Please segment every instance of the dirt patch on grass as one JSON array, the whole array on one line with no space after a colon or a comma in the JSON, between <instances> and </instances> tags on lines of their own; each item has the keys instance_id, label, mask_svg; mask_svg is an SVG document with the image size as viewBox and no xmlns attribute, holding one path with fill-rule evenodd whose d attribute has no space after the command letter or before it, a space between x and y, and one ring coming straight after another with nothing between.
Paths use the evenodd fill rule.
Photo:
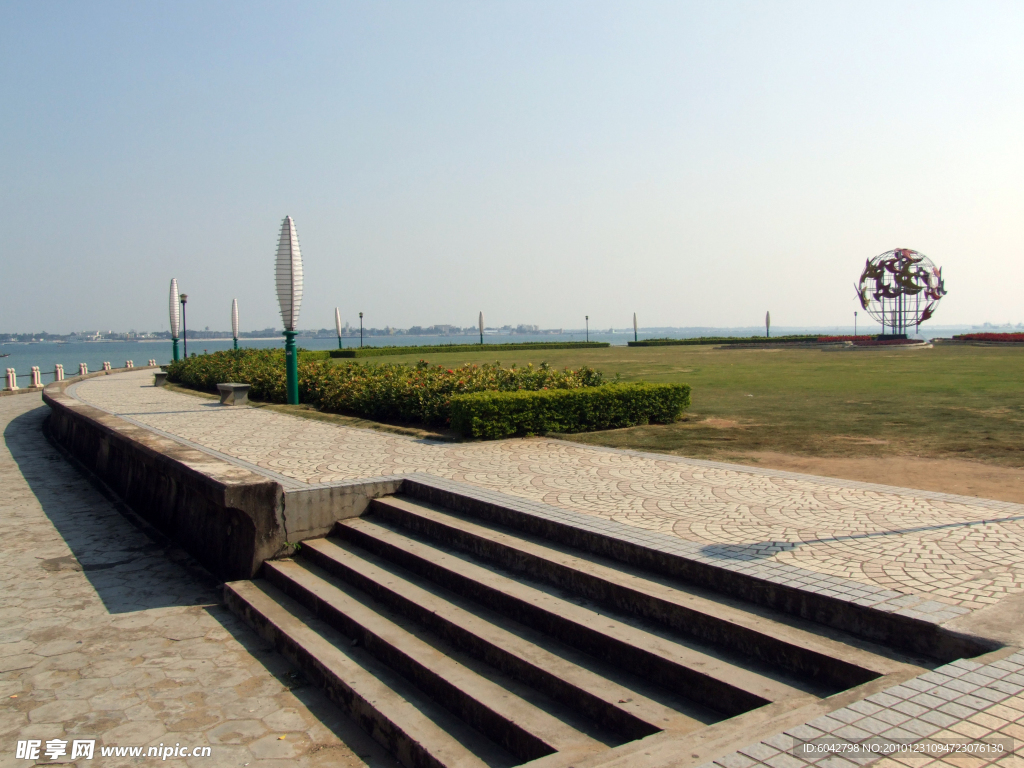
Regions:
<instances>
[{"instance_id":1,"label":"dirt patch on grass","mask_svg":"<svg viewBox=\"0 0 1024 768\"><path fill-rule=\"evenodd\" d=\"M754 466L835 478L1000 500L1024 504L1024 469L1000 467L962 460L891 456L875 458L859 457L816 457L796 456L770 452L755 452L742 457L736 457L730 461Z\"/></svg>"}]
</instances>

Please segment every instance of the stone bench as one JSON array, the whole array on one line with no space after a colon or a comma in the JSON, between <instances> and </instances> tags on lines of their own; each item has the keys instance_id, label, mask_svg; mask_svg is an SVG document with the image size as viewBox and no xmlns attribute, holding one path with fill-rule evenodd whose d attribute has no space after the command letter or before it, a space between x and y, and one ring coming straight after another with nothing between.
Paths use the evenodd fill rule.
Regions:
<instances>
[{"instance_id":1,"label":"stone bench","mask_svg":"<svg viewBox=\"0 0 1024 768\"><path fill-rule=\"evenodd\" d=\"M167 376L167 372L163 371L158 371L154 373L154 386L159 387L164 386L166 382Z\"/></svg>"},{"instance_id":2,"label":"stone bench","mask_svg":"<svg viewBox=\"0 0 1024 768\"><path fill-rule=\"evenodd\" d=\"M251 385L244 383L219 383L217 385L221 400L221 404L226 405L246 405L248 402L248 393Z\"/></svg>"}]
</instances>

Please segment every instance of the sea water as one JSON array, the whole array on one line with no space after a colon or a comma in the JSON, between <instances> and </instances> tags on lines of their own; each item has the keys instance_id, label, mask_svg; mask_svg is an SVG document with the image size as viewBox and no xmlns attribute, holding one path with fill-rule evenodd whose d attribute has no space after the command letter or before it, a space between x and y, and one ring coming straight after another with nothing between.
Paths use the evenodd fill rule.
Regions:
<instances>
[{"instance_id":1,"label":"sea water","mask_svg":"<svg viewBox=\"0 0 1024 768\"><path fill-rule=\"evenodd\" d=\"M127 360L132 360L135 366L144 366L150 358L162 365L171 362L173 343L169 340L140 340L133 341L55 342L16 342L0 343L0 353L9 355L0 359L0 369L15 368L19 379L19 386L28 386L31 366L40 366L43 383L52 381L56 363L62 364L67 377L78 375L80 363L86 363L90 372L101 370L105 361L115 368L124 367ZM420 336L364 336L363 346L395 346L480 344L478 335ZM549 342L584 341L586 334L581 332L558 334L524 334L504 335L484 333L484 345L515 343L527 341ZM188 339L188 354L202 354L231 349L233 345L232 339ZM299 338L296 343L300 348L315 350L338 349L338 342L336 338ZM590 332L590 340L622 345L633 338L633 333ZM239 339L239 346L243 348L284 348L283 336L277 339ZM343 348L359 347L359 337L343 337ZM184 355L185 343L179 339L179 354Z\"/></svg>"}]
</instances>

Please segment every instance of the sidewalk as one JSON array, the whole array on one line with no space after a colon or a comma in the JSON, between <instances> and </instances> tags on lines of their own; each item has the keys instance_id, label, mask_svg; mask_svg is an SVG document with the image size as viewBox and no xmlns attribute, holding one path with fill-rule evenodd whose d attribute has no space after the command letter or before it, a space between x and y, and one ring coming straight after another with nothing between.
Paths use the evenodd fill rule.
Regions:
<instances>
[{"instance_id":1,"label":"sidewalk","mask_svg":"<svg viewBox=\"0 0 1024 768\"><path fill-rule=\"evenodd\" d=\"M548 439L443 444L291 417L262 409L222 407L211 401L152 387L149 371L92 378L74 385L67 394L132 422L278 480L290 488L389 475L425 473L676 537L723 561L793 567L838 585L856 581L867 590L888 590L911 611L929 611L929 620L971 624L1020 647L1024 628L1024 506L632 452L590 448ZM0 765L28 765L13 759L17 739L94 737L106 744L176 743L214 746L214 757L165 762L180 765L360 765L390 765L390 758L313 689L290 677L288 666L218 604L214 585L181 553L139 531L51 448L39 431L47 409L33 396L0 400L7 449L0 454L3 593L0 618L0 691L9 705L0 712L3 743ZM706 768L800 768L806 764L845 768L874 762L880 766L1024 766L1017 755L918 756L793 755L794 739L1013 739L1016 750L1024 740L1024 654L1009 648L987 659L959 661L707 764ZM650 765L696 764L667 743Z\"/></svg>"},{"instance_id":2,"label":"sidewalk","mask_svg":"<svg viewBox=\"0 0 1024 768\"><path fill-rule=\"evenodd\" d=\"M0 766L27 766L33 761L15 759L18 740L66 740L83 739L96 741L94 761L78 761L79 766L112 766L155 762L167 766L355 766L360 765L395 766L389 756L345 717L320 692L292 673L286 662L220 604L216 584L183 553L135 527L46 441L40 427L49 410L36 394L0 399L0 417L6 446L0 452L0 591ZM211 746L211 756L177 759L100 757L100 746L147 746L154 745Z\"/></svg>"},{"instance_id":3,"label":"sidewalk","mask_svg":"<svg viewBox=\"0 0 1024 768\"><path fill-rule=\"evenodd\" d=\"M69 388L69 395L159 433L274 478L290 488L391 475L426 473L704 544L708 555L724 559L782 563L812 572L924 598L965 611L983 609L1012 594L1024 594L1024 505L875 485L667 456L597 448L542 438L445 444L368 430L347 428L261 409L221 407L215 402L151 386L153 374L141 371L86 380Z\"/></svg>"}]
</instances>

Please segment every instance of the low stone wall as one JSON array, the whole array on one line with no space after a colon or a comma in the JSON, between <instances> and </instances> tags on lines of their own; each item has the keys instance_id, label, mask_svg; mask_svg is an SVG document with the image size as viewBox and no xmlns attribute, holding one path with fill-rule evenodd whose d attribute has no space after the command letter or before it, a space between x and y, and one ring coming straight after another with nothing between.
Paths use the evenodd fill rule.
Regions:
<instances>
[{"instance_id":1,"label":"low stone wall","mask_svg":"<svg viewBox=\"0 0 1024 768\"><path fill-rule=\"evenodd\" d=\"M292 544L328 533L336 520L362 514L372 498L397 491L401 480L387 479L332 487L285 491L278 482L164 437L67 396L65 388L86 377L77 377L45 386L42 398L51 409L46 428L51 438L104 483L135 512L182 547L219 578L225 581L254 578L265 559L290 552Z\"/></svg>"}]
</instances>

